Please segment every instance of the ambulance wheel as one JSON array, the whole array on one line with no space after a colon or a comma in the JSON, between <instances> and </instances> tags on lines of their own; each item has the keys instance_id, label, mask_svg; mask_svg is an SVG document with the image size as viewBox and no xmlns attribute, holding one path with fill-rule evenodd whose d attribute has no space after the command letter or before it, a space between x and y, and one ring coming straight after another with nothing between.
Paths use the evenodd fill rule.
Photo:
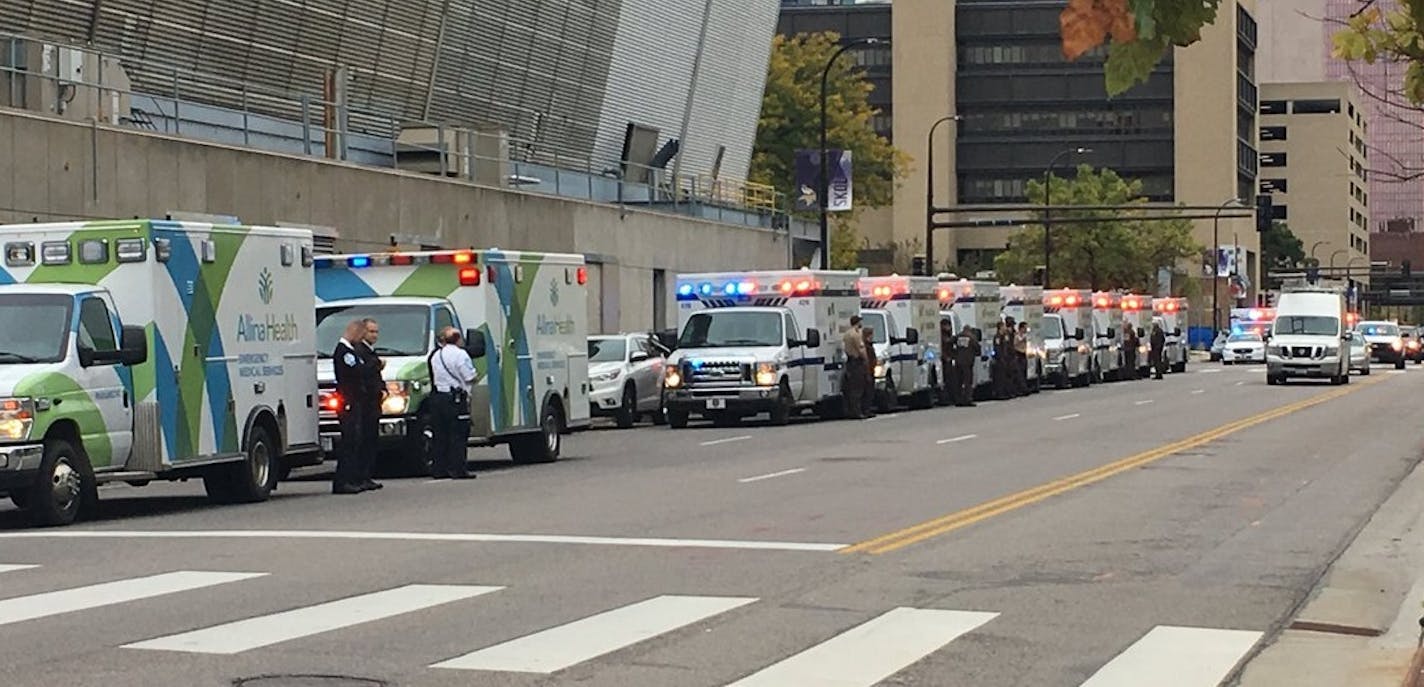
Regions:
<instances>
[{"instance_id":1,"label":"ambulance wheel","mask_svg":"<svg viewBox=\"0 0 1424 687\"><path fill-rule=\"evenodd\" d=\"M557 461L560 455L562 440L562 414L553 398L545 402L541 415L539 431L514 437L509 446L513 461L520 464L549 463Z\"/></svg>"},{"instance_id":2,"label":"ambulance wheel","mask_svg":"<svg viewBox=\"0 0 1424 687\"><path fill-rule=\"evenodd\" d=\"M667 424L667 410L665 404L665 399L660 396L658 409L648 415L653 425L662 425Z\"/></svg>"},{"instance_id":3,"label":"ambulance wheel","mask_svg":"<svg viewBox=\"0 0 1424 687\"><path fill-rule=\"evenodd\" d=\"M779 385L778 396L776 404L769 413L770 417L770 424L777 426L783 426L789 423L793 406L793 398L787 381L784 378Z\"/></svg>"},{"instance_id":4,"label":"ambulance wheel","mask_svg":"<svg viewBox=\"0 0 1424 687\"><path fill-rule=\"evenodd\" d=\"M218 467L204 476L204 487L210 499L219 503L252 503L266 501L276 484L279 473L280 457L271 437L263 425L255 424L249 434L244 460Z\"/></svg>"},{"instance_id":5,"label":"ambulance wheel","mask_svg":"<svg viewBox=\"0 0 1424 687\"><path fill-rule=\"evenodd\" d=\"M894 410L898 400L898 391L892 376L887 375L886 382L886 387L883 392L875 395L876 408L878 412L888 414Z\"/></svg>"},{"instance_id":6,"label":"ambulance wheel","mask_svg":"<svg viewBox=\"0 0 1424 687\"><path fill-rule=\"evenodd\" d=\"M1184 361L1184 362L1174 364L1171 368L1171 372L1176 373L1185 373L1188 364Z\"/></svg>"},{"instance_id":7,"label":"ambulance wheel","mask_svg":"<svg viewBox=\"0 0 1424 687\"><path fill-rule=\"evenodd\" d=\"M616 415L616 424L618 428L625 429L633 427L637 419L637 396L635 386L631 382L625 386L623 391L620 408Z\"/></svg>"},{"instance_id":8,"label":"ambulance wheel","mask_svg":"<svg viewBox=\"0 0 1424 687\"><path fill-rule=\"evenodd\" d=\"M27 502L26 513L32 523L38 526L68 526L85 513L92 512L97 504L97 484L87 458L68 441L61 439L53 439L45 442L44 454L38 475L29 492L20 499Z\"/></svg>"},{"instance_id":9,"label":"ambulance wheel","mask_svg":"<svg viewBox=\"0 0 1424 687\"><path fill-rule=\"evenodd\" d=\"M673 429L684 429L688 426L689 416L686 411L668 408L664 413L669 427Z\"/></svg>"},{"instance_id":10,"label":"ambulance wheel","mask_svg":"<svg viewBox=\"0 0 1424 687\"><path fill-rule=\"evenodd\" d=\"M1346 385L1350 384L1351 379L1347 370L1341 377L1341 381L1342 385Z\"/></svg>"},{"instance_id":11,"label":"ambulance wheel","mask_svg":"<svg viewBox=\"0 0 1424 687\"><path fill-rule=\"evenodd\" d=\"M1360 375L1367 376L1371 374L1371 367L1367 364L1366 366L1360 369Z\"/></svg>"}]
</instances>

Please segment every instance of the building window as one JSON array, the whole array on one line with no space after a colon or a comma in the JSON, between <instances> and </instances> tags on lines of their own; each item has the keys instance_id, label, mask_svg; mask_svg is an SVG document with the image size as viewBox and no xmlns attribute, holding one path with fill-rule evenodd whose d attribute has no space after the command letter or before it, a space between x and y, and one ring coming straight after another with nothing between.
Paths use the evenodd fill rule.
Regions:
<instances>
[{"instance_id":1,"label":"building window","mask_svg":"<svg viewBox=\"0 0 1424 687\"><path fill-rule=\"evenodd\" d=\"M1272 153L1260 153L1260 167L1284 167L1287 163L1287 153L1283 152L1276 152Z\"/></svg>"},{"instance_id":2,"label":"building window","mask_svg":"<svg viewBox=\"0 0 1424 687\"><path fill-rule=\"evenodd\" d=\"M1289 107L1288 101L1284 100L1262 100L1259 108L1260 114L1287 114Z\"/></svg>"},{"instance_id":3,"label":"building window","mask_svg":"<svg viewBox=\"0 0 1424 687\"><path fill-rule=\"evenodd\" d=\"M1287 140L1287 127L1283 126L1260 127L1260 141L1268 141Z\"/></svg>"},{"instance_id":4,"label":"building window","mask_svg":"<svg viewBox=\"0 0 1424 687\"><path fill-rule=\"evenodd\" d=\"M1283 205L1272 205L1272 218L1275 220L1281 220L1283 221L1288 219L1288 215L1287 206L1282 204Z\"/></svg>"},{"instance_id":5,"label":"building window","mask_svg":"<svg viewBox=\"0 0 1424 687\"><path fill-rule=\"evenodd\" d=\"M1338 113L1341 111L1341 103L1339 99L1323 99L1313 100L1298 100L1293 102L1292 107L1293 114L1315 114Z\"/></svg>"},{"instance_id":6,"label":"building window","mask_svg":"<svg viewBox=\"0 0 1424 687\"><path fill-rule=\"evenodd\" d=\"M1283 178L1264 178L1259 181L1259 194L1288 193L1288 180Z\"/></svg>"}]
</instances>

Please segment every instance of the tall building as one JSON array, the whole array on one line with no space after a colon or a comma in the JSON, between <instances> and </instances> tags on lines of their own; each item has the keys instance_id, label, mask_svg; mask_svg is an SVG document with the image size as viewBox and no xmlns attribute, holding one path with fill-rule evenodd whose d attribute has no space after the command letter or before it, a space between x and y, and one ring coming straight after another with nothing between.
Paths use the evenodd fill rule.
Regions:
<instances>
[{"instance_id":1,"label":"tall building","mask_svg":"<svg viewBox=\"0 0 1424 687\"><path fill-rule=\"evenodd\" d=\"M681 171L745 178L757 126L769 52L779 6L777 0L742 0L732 3L699 0L395 0L274 2L258 0L112 0L100 3L63 0L8 0L0 3L0 32L86 43L123 58L135 92L172 92L174 71L183 73L183 97L189 101L257 111L278 107L260 97L263 92L321 95L328 71L343 67L350 76L348 99L354 128L429 121L464 125L494 125L508 131L512 147L529 158L601 170L618 165L629 123L658 131L658 143L685 135ZM269 114L291 118L298 113L277 111Z\"/></svg>"},{"instance_id":2,"label":"tall building","mask_svg":"<svg viewBox=\"0 0 1424 687\"><path fill-rule=\"evenodd\" d=\"M865 3L784 0L776 30L780 35L789 36L806 33L833 32L840 36L843 42L867 38L882 38L891 36L891 14L892 6L889 2ZM881 135L893 140L893 93L891 83L891 47L886 45L860 47L848 54L845 59L854 61L863 71L872 88L867 101L878 112L872 117L871 126Z\"/></svg>"},{"instance_id":3,"label":"tall building","mask_svg":"<svg viewBox=\"0 0 1424 687\"><path fill-rule=\"evenodd\" d=\"M1271 0L1261 3L1262 54L1260 61L1261 82L1310 82L1333 80L1358 83L1361 93L1360 105L1366 114L1369 181L1373 225L1371 231L1417 227L1424 231L1424 185L1417 179L1401 180L1410 174L1424 171L1424 118L1400 95L1406 65L1381 61L1374 64L1350 63L1331 57L1331 41L1341 22L1361 7L1357 0ZM1387 11L1397 7L1397 0L1380 0L1376 5Z\"/></svg>"},{"instance_id":4,"label":"tall building","mask_svg":"<svg viewBox=\"0 0 1424 687\"><path fill-rule=\"evenodd\" d=\"M1308 83L1275 83L1262 85L1260 129L1261 151L1260 194L1271 194L1276 219L1284 221L1306 249L1327 266L1369 267L1371 199L1365 172L1366 124L1356 88L1347 81L1328 81Z\"/></svg>"}]
</instances>

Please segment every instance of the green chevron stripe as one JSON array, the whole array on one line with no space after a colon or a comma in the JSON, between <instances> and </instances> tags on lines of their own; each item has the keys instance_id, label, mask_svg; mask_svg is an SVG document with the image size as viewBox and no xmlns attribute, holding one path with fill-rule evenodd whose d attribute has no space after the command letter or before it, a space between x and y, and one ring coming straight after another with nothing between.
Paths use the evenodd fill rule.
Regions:
<instances>
[{"instance_id":1,"label":"green chevron stripe","mask_svg":"<svg viewBox=\"0 0 1424 687\"><path fill-rule=\"evenodd\" d=\"M457 266L446 264L428 264L417 267L391 295L397 297L438 297L447 298L459 287Z\"/></svg>"},{"instance_id":2,"label":"green chevron stripe","mask_svg":"<svg viewBox=\"0 0 1424 687\"><path fill-rule=\"evenodd\" d=\"M224 289L237 256L247 236L246 227L218 226L210 236L216 247L216 261L211 264L200 264L194 287L194 295L185 333L183 346L177 355L185 358L196 350L195 357L180 365L182 372L179 382L179 396L184 412L184 421L179 423L177 443L181 456L196 455L199 446L202 419L205 415L204 394L208 369L206 359L211 355L210 348L213 333L217 327L216 317ZM223 413L225 426L223 445L215 448L220 452L235 452L239 446L236 431L236 418L230 413Z\"/></svg>"}]
</instances>

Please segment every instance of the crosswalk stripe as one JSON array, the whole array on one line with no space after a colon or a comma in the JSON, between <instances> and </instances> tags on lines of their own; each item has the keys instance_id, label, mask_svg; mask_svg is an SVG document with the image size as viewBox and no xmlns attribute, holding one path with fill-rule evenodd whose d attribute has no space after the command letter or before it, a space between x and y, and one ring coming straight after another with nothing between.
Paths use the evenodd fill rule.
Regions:
<instances>
[{"instance_id":1,"label":"crosswalk stripe","mask_svg":"<svg viewBox=\"0 0 1424 687\"><path fill-rule=\"evenodd\" d=\"M900 607L734 683L727 687L783 687L787 685L821 685L839 687L869 687L876 684L998 616L997 613L918 609Z\"/></svg>"},{"instance_id":2,"label":"crosswalk stripe","mask_svg":"<svg viewBox=\"0 0 1424 687\"><path fill-rule=\"evenodd\" d=\"M127 645L123 648L228 655L386 618L498 591L504 587L449 585L423 585L415 584L230 623Z\"/></svg>"},{"instance_id":3,"label":"crosswalk stripe","mask_svg":"<svg viewBox=\"0 0 1424 687\"><path fill-rule=\"evenodd\" d=\"M1150 676L1153 687L1215 687L1262 636L1261 632L1166 626L1157 626L1096 672L1082 687L1138 687L1143 684L1144 676Z\"/></svg>"},{"instance_id":4,"label":"crosswalk stripe","mask_svg":"<svg viewBox=\"0 0 1424 687\"><path fill-rule=\"evenodd\" d=\"M756 598L688 596L666 595L612 610L434 664L433 668L498 671L549 674L756 601Z\"/></svg>"},{"instance_id":5,"label":"crosswalk stripe","mask_svg":"<svg viewBox=\"0 0 1424 687\"><path fill-rule=\"evenodd\" d=\"M266 573L178 571L8 599L0 600L0 625L7 624L154 597L265 576Z\"/></svg>"},{"instance_id":6,"label":"crosswalk stripe","mask_svg":"<svg viewBox=\"0 0 1424 687\"><path fill-rule=\"evenodd\" d=\"M0 573L10 572L36 568L38 565L12 564L0 564Z\"/></svg>"}]
</instances>

